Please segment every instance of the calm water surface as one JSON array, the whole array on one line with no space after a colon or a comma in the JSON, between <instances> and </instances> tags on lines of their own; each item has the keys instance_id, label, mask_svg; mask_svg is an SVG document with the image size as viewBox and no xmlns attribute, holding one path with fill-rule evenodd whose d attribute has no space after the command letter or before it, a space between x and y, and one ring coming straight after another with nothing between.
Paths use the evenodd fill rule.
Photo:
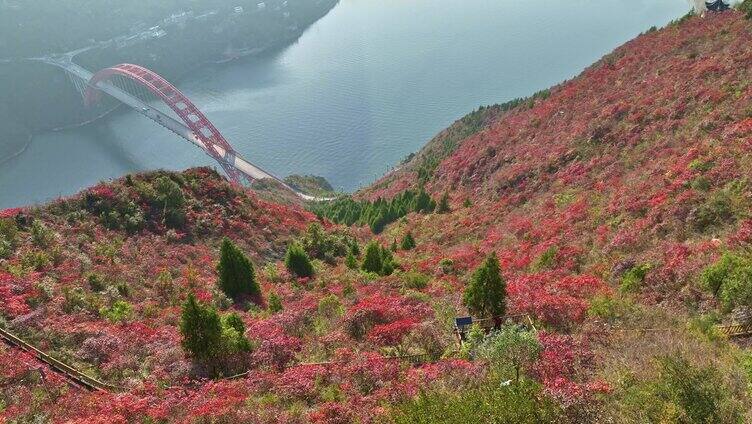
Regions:
<instances>
[{"instance_id":1,"label":"calm water surface","mask_svg":"<svg viewBox=\"0 0 752 424\"><path fill-rule=\"evenodd\" d=\"M615 47L654 25L661 26L687 12L685 0L343 0L330 13L306 31L296 44L273 54L199 69L178 85L201 108L239 152L257 164L281 176L308 173L325 176L337 189L351 191L372 181L456 119L481 105L495 103L530 94L571 77ZM0 166L0 209L72 194L96 182L132 172L160 168L175 170L214 163L200 151L135 112L125 112L84 128L36 136L24 155Z\"/></svg>"}]
</instances>

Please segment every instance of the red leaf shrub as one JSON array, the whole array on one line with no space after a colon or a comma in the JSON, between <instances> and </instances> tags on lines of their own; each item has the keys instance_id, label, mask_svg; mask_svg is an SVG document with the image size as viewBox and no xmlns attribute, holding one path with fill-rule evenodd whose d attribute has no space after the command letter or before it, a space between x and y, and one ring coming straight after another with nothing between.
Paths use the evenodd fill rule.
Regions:
<instances>
[{"instance_id":1,"label":"red leaf shrub","mask_svg":"<svg viewBox=\"0 0 752 424\"><path fill-rule=\"evenodd\" d=\"M569 405L579 402L586 396L590 394L589 388L600 392L606 388L601 384L595 384L591 387L583 382L593 365L593 355L586 343L571 336L544 332L539 332L539 340L543 349L533 368L535 374L543 384L547 391L564 405Z\"/></svg>"},{"instance_id":2,"label":"red leaf shrub","mask_svg":"<svg viewBox=\"0 0 752 424\"><path fill-rule=\"evenodd\" d=\"M514 314L527 313L548 324L558 327L564 327L583 321L588 308L588 300L596 294L609 292L608 286L601 280L595 277L585 275L560 277L553 273L540 273L538 274L524 275L513 279L508 283L507 290L511 307L510 312Z\"/></svg>"},{"instance_id":3,"label":"red leaf shrub","mask_svg":"<svg viewBox=\"0 0 752 424\"><path fill-rule=\"evenodd\" d=\"M312 412L308 413L307 418L309 422L316 424L349 424L353 422L354 416L351 408L346 405L334 402L326 402L321 405Z\"/></svg>"},{"instance_id":4,"label":"red leaf shrub","mask_svg":"<svg viewBox=\"0 0 752 424\"><path fill-rule=\"evenodd\" d=\"M367 395L394 382L400 376L400 367L398 361L386 359L381 355L375 352L363 352L357 353L347 350L341 350L337 352L337 362L344 364L336 370L340 380L346 382L342 385L344 389L351 392L355 395Z\"/></svg>"},{"instance_id":5,"label":"red leaf shrub","mask_svg":"<svg viewBox=\"0 0 752 424\"><path fill-rule=\"evenodd\" d=\"M384 346L395 346L401 343L402 339L410 333L410 331L418 324L412 319L409 318L396 321L386 324L376 325L368 334L368 341L377 345Z\"/></svg>"},{"instance_id":6,"label":"red leaf shrub","mask_svg":"<svg viewBox=\"0 0 752 424\"><path fill-rule=\"evenodd\" d=\"M314 401L317 393L317 384L325 384L329 376L329 370L325 367L321 365L312 365L310 366L298 366L287 369L282 374L277 380L276 384L280 394L289 398L308 401Z\"/></svg>"}]
</instances>

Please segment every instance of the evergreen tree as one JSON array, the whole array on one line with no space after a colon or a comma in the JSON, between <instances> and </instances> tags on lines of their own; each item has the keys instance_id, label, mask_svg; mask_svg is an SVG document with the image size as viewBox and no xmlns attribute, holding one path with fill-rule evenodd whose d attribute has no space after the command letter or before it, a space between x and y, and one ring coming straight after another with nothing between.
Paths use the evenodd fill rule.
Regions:
<instances>
[{"instance_id":1,"label":"evergreen tree","mask_svg":"<svg viewBox=\"0 0 752 424\"><path fill-rule=\"evenodd\" d=\"M289 245L285 258L285 265L290 272L299 277L312 277L314 274L314 269L308 256L302 246L299 243L295 242Z\"/></svg>"},{"instance_id":2,"label":"evergreen tree","mask_svg":"<svg viewBox=\"0 0 752 424\"><path fill-rule=\"evenodd\" d=\"M472 203L470 199L468 198L466 198L463 203L463 207L468 208L472 206Z\"/></svg>"},{"instance_id":3,"label":"evergreen tree","mask_svg":"<svg viewBox=\"0 0 752 424\"><path fill-rule=\"evenodd\" d=\"M283 309L281 298L276 292L271 292L268 297L268 310L272 313L276 313L282 311Z\"/></svg>"},{"instance_id":4,"label":"evergreen tree","mask_svg":"<svg viewBox=\"0 0 752 424\"><path fill-rule=\"evenodd\" d=\"M381 248L381 254L382 268L380 274L385 276L393 274L394 269L394 260L393 255L391 250L385 248Z\"/></svg>"},{"instance_id":5,"label":"evergreen tree","mask_svg":"<svg viewBox=\"0 0 752 424\"><path fill-rule=\"evenodd\" d=\"M387 223L387 220L385 216L382 212L380 212L369 222L371 230L374 234L380 234L383 230Z\"/></svg>"},{"instance_id":6,"label":"evergreen tree","mask_svg":"<svg viewBox=\"0 0 752 424\"><path fill-rule=\"evenodd\" d=\"M500 272L498 259L494 251L473 274L464 292L463 301L472 314L482 317L495 317L503 315L506 311L506 284Z\"/></svg>"},{"instance_id":7,"label":"evergreen tree","mask_svg":"<svg viewBox=\"0 0 752 424\"><path fill-rule=\"evenodd\" d=\"M249 295L258 300L261 296L261 291L256 279L255 270L251 262L236 245L227 238L222 241L220 261L217 267L219 275L219 286L226 295L236 300L243 295Z\"/></svg>"},{"instance_id":8,"label":"evergreen tree","mask_svg":"<svg viewBox=\"0 0 752 424\"><path fill-rule=\"evenodd\" d=\"M396 252L398 248L398 247L396 239L394 239L391 245L390 249L392 252Z\"/></svg>"},{"instance_id":9,"label":"evergreen tree","mask_svg":"<svg viewBox=\"0 0 752 424\"><path fill-rule=\"evenodd\" d=\"M240 316L236 313L231 313L222 317L222 345L221 352L224 354L234 354L240 352L248 352L252 350L252 346L250 342L245 336L245 326Z\"/></svg>"},{"instance_id":10,"label":"evergreen tree","mask_svg":"<svg viewBox=\"0 0 752 424\"><path fill-rule=\"evenodd\" d=\"M381 252L381 248L375 240L371 240L366 247L365 255L363 261L361 268L365 271L375 273L381 273L383 265Z\"/></svg>"},{"instance_id":11,"label":"evergreen tree","mask_svg":"<svg viewBox=\"0 0 752 424\"><path fill-rule=\"evenodd\" d=\"M416 212L424 213L428 213L433 212L436 206L436 202L430 197L423 187L421 187L420 191L413 201L413 205L412 210Z\"/></svg>"},{"instance_id":12,"label":"evergreen tree","mask_svg":"<svg viewBox=\"0 0 752 424\"><path fill-rule=\"evenodd\" d=\"M355 256L352 251L350 251L347 256L345 261L345 265L350 269L355 269L358 267L357 260Z\"/></svg>"},{"instance_id":13,"label":"evergreen tree","mask_svg":"<svg viewBox=\"0 0 752 424\"><path fill-rule=\"evenodd\" d=\"M182 344L183 348L194 358L200 360L206 360L214 358L221 351L222 339L222 324L219 316L216 310L209 306L201 305L196 299L192 292L183 306L180 325L180 331L183 339Z\"/></svg>"},{"instance_id":14,"label":"evergreen tree","mask_svg":"<svg viewBox=\"0 0 752 424\"><path fill-rule=\"evenodd\" d=\"M410 250L416 247L416 243L410 231L408 231L403 238L401 242L401 249L404 250Z\"/></svg>"},{"instance_id":15,"label":"evergreen tree","mask_svg":"<svg viewBox=\"0 0 752 424\"><path fill-rule=\"evenodd\" d=\"M445 191L441 198L439 203L436 209L436 212L441 214L450 212L449 197L449 196L447 191Z\"/></svg>"},{"instance_id":16,"label":"evergreen tree","mask_svg":"<svg viewBox=\"0 0 752 424\"><path fill-rule=\"evenodd\" d=\"M350 247L350 252L353 256L357 258L359 255L360 257L360 249L358 243L355 241L354 240Z\"/></svg>"},{"instance_id":17,"label":"evergreen tree","mask_svg":"<svg viewBox=\"0 0 752 424\"><path fill-rule=\"evenodd\" d=\"M182 189L176 182L166 176L162 176L155 181L157 197L157 205L162 211L165 225L172 228L178 228L183 226L185 222L185 200Z\"/></svg>"}]
</instances>

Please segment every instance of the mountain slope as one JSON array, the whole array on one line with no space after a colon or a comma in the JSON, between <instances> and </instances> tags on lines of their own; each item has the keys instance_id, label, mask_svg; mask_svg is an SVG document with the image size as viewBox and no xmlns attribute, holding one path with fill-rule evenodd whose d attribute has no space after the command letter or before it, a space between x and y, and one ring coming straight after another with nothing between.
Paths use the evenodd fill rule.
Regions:
<instances>
[{"instance_id":1,"label":"mountain slope","mask_svg":"<svg viewBox=\"0 0 752 424\"><path fill-rule=\"evenodd\" d=\"M496 116L485 128L468 138L439 162L425 186L436 196L448 190L456 213L425 223L424 233L453 228L441 241L483 251L500 250L511 271L523 271L547 249L558 247L557 260L571 262L567 271L580 270L605 275L620 261L652 262L661 271L649 274L645 292L656 301L672 295L691 280L693 261L707 262L707 255L736 242L735 233L746 228L751 198L747 171L752 160L749 143L752 70L752 25L737 12L687 20L636 38L610 54L576 78L551 89L549 93ZM425 152L420 153L407 165L358 195L372 200L417 185L420 169L425 169ZM462 212L461 204L466 199L473 201L473 208Z\"/></svg>"},{"instance_id":2,"label":"mountain slope","mask_svg":"<svg viewBox=\"0 0 752 424\"><path fill-rule=\"evenodd\" d=\"M752 306L752 237L749 136L752 129L752 25L739 11L689 18L634 39L571 80L527 99L481 109L455 123L395 171L340 205L382 218L379 235L362 226L340 227L296 207L275 204L233 187L208 169L128 177L38 209L1 212L0 234L15 239L0 259L0 322L47 351L122 389L117 393L87 393L68 389L58 376L41 371L32 358L0 346L0 421L105 422L484 422L743 422L751 419L752 355L742 345L729 342L714 325L735 320ZM180 349L179 306L191 293L223 314L237 313L251 346L223 371L249 370L235 379L222 379ZM470 331L461 347L456 342L453 318L468 315L465 290L490 276L491 253L498 258L507 296L503 330L484 340L481 329ZM258 304L231 302L217 288L216 264L221 237L229 235L254 262L265 301ZM297 277L278 259L293 239L313 260L314 277ZM435 213L421 186L438 202ZM399 202L370 204L378 198L397 198Z\"/></svg>"}]
</instances>

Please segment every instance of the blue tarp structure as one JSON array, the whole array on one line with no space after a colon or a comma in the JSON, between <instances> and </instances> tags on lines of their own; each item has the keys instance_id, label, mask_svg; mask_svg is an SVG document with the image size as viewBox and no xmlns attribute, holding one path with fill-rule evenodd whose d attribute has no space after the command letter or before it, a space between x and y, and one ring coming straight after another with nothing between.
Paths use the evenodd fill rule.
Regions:
<instances>
[{"instance_id":1,"label":"blue tarp structure","mask_svg":"<svg viewBox=\"0 0 752 424\"><path fill-rule=\"evenodd\" d=\"M731 7L730 6L722 0L717 0L710 2L706 2L706 5L708 10L718 12L727 10Z\"/></svg>"}]
</instances>

